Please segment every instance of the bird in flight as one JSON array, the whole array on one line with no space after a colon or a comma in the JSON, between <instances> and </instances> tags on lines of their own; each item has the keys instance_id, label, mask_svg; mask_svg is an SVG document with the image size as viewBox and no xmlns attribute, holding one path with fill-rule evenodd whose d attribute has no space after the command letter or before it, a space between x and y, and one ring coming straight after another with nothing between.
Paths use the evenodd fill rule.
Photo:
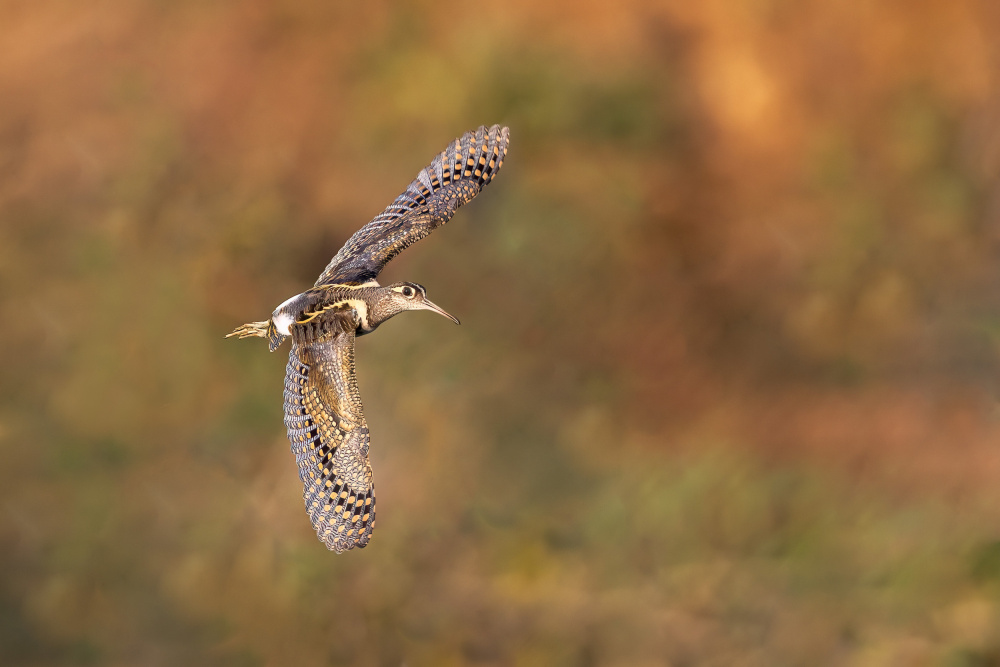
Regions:
<instances>
[{"instance_id":1,"label":"bird in flight","mask_svg":"<svg viewBox=\"0 0 1000 667\"><path fill-rule=\"evenodd\" d=\"M391 205L347 240L325 269L313 287L281 303L266 321L243 324L227 336L266 338L272 352L288 337L293 340L285 375L284 422L303 486L306 510L318 536L328 549L338 552L368 545L375 525L375 499L369 455L369 435L355 376L354 347L356 336L370 333L395 314L411 310L431 310L459 324L459 320L428 300L424 286L407 281L381 286L376 277L392 258L451 219L460 206L472 200L497 175L508 149L509 128L496 125L464 134L431 161Z\"/></svg>"}]
</instances>

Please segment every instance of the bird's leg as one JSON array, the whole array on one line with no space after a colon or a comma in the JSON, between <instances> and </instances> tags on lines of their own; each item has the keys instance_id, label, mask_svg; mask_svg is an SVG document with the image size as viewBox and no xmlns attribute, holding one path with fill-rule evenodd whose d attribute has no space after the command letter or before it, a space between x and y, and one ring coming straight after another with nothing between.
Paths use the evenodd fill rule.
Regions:
<instances>
[{"instance_id":1,"label":"bird's leg","mask_svg":"<svg viewBox=\"0 0 1000 667\"><path fill-rule=\"evenodd\" d=\"M248 323L242 325L226 336L226 338L237 336L241 339L251 337L258 337L267 338L269 325L271 324L270 320L266 321Z\"/></svg>"}]
</instances>

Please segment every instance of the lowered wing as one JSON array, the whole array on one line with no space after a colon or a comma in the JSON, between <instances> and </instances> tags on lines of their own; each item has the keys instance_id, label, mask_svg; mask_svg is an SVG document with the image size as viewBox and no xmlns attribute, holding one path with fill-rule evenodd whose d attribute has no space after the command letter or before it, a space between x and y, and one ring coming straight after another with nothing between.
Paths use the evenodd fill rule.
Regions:
<instances>
[{"instance_id":1,"label":"lowered wing","mask_svg":"<svg viewBox=\"0 0 1000 667\"><path fill-rule=\"evenodd\" d=\"M355 330L358 325L357 312L348 308L338 312L329 312L305 324L296 324L291 327L293 342L286 371L284 399L285 422L292 451L295 455L303 485L306 510L319 538L330 549L338 552L367 545L374 528L375 500L369 456L369 435L356 382L354 359Z\"/></svg>"}]
</instances>

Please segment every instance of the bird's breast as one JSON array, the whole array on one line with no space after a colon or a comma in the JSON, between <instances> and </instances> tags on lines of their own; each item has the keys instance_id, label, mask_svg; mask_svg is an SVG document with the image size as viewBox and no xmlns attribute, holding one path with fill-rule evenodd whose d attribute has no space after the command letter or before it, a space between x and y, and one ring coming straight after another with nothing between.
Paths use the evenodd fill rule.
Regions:
<instances>
[{"instance_id":1,"label":"bird's breast","mask_svg":"<svg viewBox=\"0 0 1000 667\"><path fill-rule=\"evenodd\" d=\"M369 323L368 310L368 306L365 301L358 299L346 299L343 303L351 307L358 313L359 320L358 333L367 333L373 330Z\"/></svg>"}]
</instances>

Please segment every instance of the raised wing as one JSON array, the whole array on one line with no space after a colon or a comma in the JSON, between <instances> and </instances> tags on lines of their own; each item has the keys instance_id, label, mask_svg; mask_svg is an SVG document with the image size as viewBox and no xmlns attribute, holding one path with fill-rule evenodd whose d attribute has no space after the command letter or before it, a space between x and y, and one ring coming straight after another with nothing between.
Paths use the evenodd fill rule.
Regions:
<instances>
[{"instance_id":1,"label":"raised wing","mask_svg":"<svg viewBox=\"0 0 1000 667\"><path fill-rule=\"evenodd\" d=\"M423 238L450 219L461 205L470 201L492 180L502 165L509 144L509 130L495 125L488 129L482 126L456 140L419 173L404 192L378 216L355 233L333 258L315 284L360 284L375 278L389 261L408 246Z\"/></svg>"},{"instance_id":2,"label":"raised wing","mask_svg":"<svg viewBox=\"0 0 1000 667\"><path fill-rule=\"evenodd\" d=\"M306 510L319 538L328 548L337 552L367 545L374 528L375 500L369 456L369 435L356 382L354 359L354 343L358 317L355 310L347 308L341 311L331 311L305 324L296 324L291 327L293 342L286 371L284 399L285 422L292 451L295 455L304 489Z\"/></svg>"}]
</instances>

